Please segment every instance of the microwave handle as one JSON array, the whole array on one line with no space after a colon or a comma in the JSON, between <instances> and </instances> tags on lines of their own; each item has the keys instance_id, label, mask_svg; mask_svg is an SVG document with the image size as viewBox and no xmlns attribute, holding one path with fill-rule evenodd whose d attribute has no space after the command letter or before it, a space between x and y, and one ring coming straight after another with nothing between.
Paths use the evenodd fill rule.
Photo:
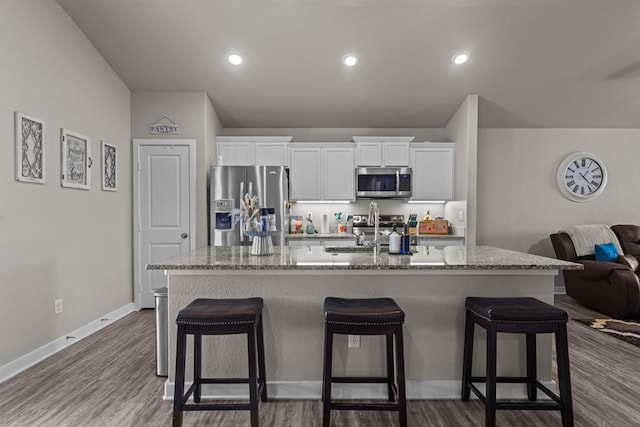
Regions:
<instances>
[{"instance_id":1,"label":"microwave handle","mask_svg":"<svg viewBox=\"0 0 640 427\"><path fill-rule=\"evenodd\" d=\"M400 177L399 170L396 169L395 173L396 175L396 195L399 195L400 191Z\"/></svg>"}]
</instances>

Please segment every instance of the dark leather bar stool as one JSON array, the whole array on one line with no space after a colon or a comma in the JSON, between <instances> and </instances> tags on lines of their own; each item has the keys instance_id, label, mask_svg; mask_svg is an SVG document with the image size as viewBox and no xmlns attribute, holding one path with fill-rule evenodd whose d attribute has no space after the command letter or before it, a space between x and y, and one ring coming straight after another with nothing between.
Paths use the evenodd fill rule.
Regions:
<instances>
[{"instance_id":1,"label":"dark leather bar stool","mask_svg":"<svg viewBox=\"0 0 640 427\"><path fill-rule=\"evenodd\" d=\"M328 427L330 423L330 410L370 410L397 411L399 415L400 426L406 427L407 421L402 324L403 325L405 314L392 298L350 299L327 297L324 301L325 323L325 335L323 379L323 426ZM333 334L372 335L386 335L386 377L332 377ZM332 383L386 383L388 388L388 396L390 403L357 403L331 402L331 391ZM395 353L396 361L394 374L394 336L395 338Z\"/></svg>"},{"instance_id":2,"label":"dark leather bar stool","mask_svg":"<svg viewBox=\"0 0 640 427\"><path fill-rule=\"evenodd\" d=\"M470 297L466 299L466 315L463 368L462 401L469 401L471 390L486 406L486 426L495 426L497 409L516 409L561 410L562 425L566 427L574 425L572 405L568 348L566 325L568 318L567 312L533 298L491 298ZM497 341L497 333L513 333L526 334L526 377L496 377ZM536 336L540 333L555 333L559 389L559 397L537 380L536 363ZM476 323L486 330L487 335L486 364L486 377L472 376L472 364L474 333L474 327ZM527 400L496 400L496 383L527 383ZM537 401L537 393L538 389L550 397L552 401ZM474 383L486 383L486 395L482 394Z\"/></svg>"},{"instance_id":3,"label":"dark leather bar stool","mask_svg":"<svg viewBox=\"0 0 640 427\"><path fill-rule=\"evenodd\" d=\"M267 397L262 317L263 298L247 298L245 299L196 299L177 313L176 321L178 326L173 419L173 427L181 426L184 411L219 410L250 410L251 427L259 427L258 402L259 395L263 403L267 401ZM248 378L202 378L201 372L202 364L202 335L228 335L230 334L248 334ZM201 384L220 384L249 384L249 403L201 403ZM189 389L184 394L186 343L189 334L194 336L194 380ZM192 393L195 403L186 403Z\"/></svg>"}]
</instances>

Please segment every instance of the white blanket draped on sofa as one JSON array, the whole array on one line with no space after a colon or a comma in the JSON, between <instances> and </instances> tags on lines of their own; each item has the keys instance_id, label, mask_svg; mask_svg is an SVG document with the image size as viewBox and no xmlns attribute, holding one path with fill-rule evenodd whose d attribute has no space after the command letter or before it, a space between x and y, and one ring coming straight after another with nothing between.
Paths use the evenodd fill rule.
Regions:
<instances>
[{"instance_id":1,"label":"white blanket draped on sofa","mask_svg":"<svg viewBox=\"0 0 640 427\"><path fill-rule=\"evenodd\" d=\"M564 229L559 231L569 235L574 245L577 256L593 255L595 245L613 242L619 254L624 254L616 235L609 226L602 224L587 225L568 226Z\"/></svg>"}]
</instances>

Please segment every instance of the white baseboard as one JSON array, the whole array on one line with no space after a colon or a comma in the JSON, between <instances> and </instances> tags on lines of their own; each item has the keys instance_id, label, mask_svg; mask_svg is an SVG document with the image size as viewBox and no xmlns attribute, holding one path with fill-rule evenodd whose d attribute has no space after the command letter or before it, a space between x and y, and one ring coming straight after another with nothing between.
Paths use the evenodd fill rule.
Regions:
<instances>
[{"instance_id":1,"label":"white baseboard","mask_svg":"<svg viewBox=\"0 0 640 427\"><path fill-rule=\"evenodd\" d=\"M133 302L129 303L79 328L68 333L63 336L32 351L0 367L0 383L1 383L50 356L88 336L117 320L136 310Z\"/></svg>"},{"instance_id":2,"label":"white baseboard","mask_svg":"<svg viewBox=\"0 0 640 427\"><path fill-rule=\"evenodd\" d=\"M406 381L406 395L408 400L460 399L461 395L461 381ZM303 399L316 400L321 398L322 381L302 381L298 382L278 381L267 383L268 399ZM386 384L356 384L350 385L337 383L332 385L332 399L388 399ZM248 386L244 384L203 384L202 389L202 398L233 400L248 399ZM526 387L521 384L498 384L497 397L501 399L518 399L526 397ZM164 390L163 400L173 400L174 383L166 380ZM555 390L555 384L551 381L541 381L541 383L551 390ZM477 384L478 388L484 393L484 384ZM539 392L540 399L547 397L544 393ZM185 386L185 391L192 384L188 382Z\"/></svg>"}]
</instances>

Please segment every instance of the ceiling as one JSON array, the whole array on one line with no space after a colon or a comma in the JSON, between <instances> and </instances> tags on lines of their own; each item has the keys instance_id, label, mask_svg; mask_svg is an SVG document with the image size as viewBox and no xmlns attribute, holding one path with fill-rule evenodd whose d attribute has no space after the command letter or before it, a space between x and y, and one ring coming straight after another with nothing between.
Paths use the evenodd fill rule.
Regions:
<instances>
[{"instance_id":1,"label":"ceiling","mask_svg":"<svg viewBox=\"0 0 640 427\"><path fill-rule=\"evenodd\" d=\"M640 0L134 0L57 0L132 91L206 91L224 127L413 128L443 128L468 94L479 94L479 127L640 128ZM450 60L458 51L470 51L471 61L459 67ZM360 57L357 65L348 69L340 61L349 51ZM232 51L243 55L244 64L233 67L226 59Z\"/></svg>"}]
</instances>

